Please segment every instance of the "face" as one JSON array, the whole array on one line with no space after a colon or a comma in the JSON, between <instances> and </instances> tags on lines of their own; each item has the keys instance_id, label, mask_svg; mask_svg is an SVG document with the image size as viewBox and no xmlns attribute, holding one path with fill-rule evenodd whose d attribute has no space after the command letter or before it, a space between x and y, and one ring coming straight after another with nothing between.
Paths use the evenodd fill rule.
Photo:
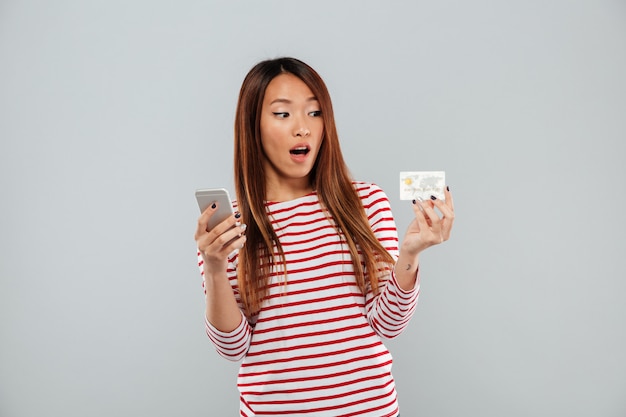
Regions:
<instances>
[{"instance_id":1,"label":"face","mask_svg":"<svg viewBox=\"0 0 626 417\"><path fill-rule=\"evenodd\" d=\"M262 106L262 113L260 121L261 139L263 149L265 154L264 161L268 191L273 187L283 188L292 186L300 189L310 187L310 181L309 176L315 162L322 141L323 131L323 122L319 102L307 85L297 77L291 74L281 74L274 78L269 84L266 90Z\"/></svg>"}]
</instances>

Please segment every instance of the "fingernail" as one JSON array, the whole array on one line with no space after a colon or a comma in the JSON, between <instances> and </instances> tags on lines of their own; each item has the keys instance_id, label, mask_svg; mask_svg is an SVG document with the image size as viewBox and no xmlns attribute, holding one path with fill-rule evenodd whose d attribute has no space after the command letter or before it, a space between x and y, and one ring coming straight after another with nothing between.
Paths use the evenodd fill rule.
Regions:
<instances>
[{"instance_id":1,"label":"fingernail","mask_svg":"<svg viewBox=\"0 0 626 417\"><path fill-rule=\"evenodd\" d=\"M241 213L237 212L235 215L235 218L239 219L241 217Z\"/></svg>"},{"instance_id":2,"label":"fingernail","mask_svg":"<svg viewBox=\"0 0 626 417\"><path fill-rule=\"evenodd\" d=\"M450 191L449 186L446 186L447 191Z\"/></svg>"},{"instance_id":3,"label":"fingernail","mask_svg":"<svg viewBox=\"0 0 626 417\"><path fill-rule=\"evenodd\" d=\"M437 198L433 195L430 196L431 200L436 200Z\"/></svg>"},{"instance_id":4,"label":"fingernail","mask_svg":"<svg viewBox=\"0 0 626 417\"><path fill-rule=\"evenodd\" d=\"M216 203L213 203L211 207L213 209L217 208L216 207Z\"/></svg>"},{"instance_id":5,"label":"fingernail","mask_svg":"<svg viewBox=\"0 0 626 417\"><path fill-rule=\"evenodd\" d=\"M247 228L247 224L242 224L241 227L242 231L245 231Z\"/></svg>"},{"instance_id":6,"label":"fingernail","mask_svg":"<svg viewBox=\"0 0 626 417\"><path fill-rule=\"evenodd\" d=\"M416 199L412 200L412 204L416 204L416 200L414 200Z\"/></svg>"}]
</instances>

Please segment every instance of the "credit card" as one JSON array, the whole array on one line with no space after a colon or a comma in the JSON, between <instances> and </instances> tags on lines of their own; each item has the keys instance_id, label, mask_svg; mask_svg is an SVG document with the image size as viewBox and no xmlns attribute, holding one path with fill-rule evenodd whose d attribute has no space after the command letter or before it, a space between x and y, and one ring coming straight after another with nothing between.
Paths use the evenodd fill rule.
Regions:
<instances>
[{"instance_id":1,"label":"credit card","mask_svg":"<svg viewBox=\"0 0 626 417\"><path fill-rule=\"evenodd\" d=\"M429 200L433 194L438 199L446 201L444 192L445 184L445 171L405 171L400 173L400 200L412 200L416 199Z\"/></svg>"}]
</instances>

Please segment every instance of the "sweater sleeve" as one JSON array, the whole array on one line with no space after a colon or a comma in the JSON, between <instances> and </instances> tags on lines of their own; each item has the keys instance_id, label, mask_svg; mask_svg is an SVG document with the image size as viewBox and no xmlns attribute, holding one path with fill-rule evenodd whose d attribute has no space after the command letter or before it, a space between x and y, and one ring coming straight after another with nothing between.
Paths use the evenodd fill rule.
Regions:
<instances>
[{"instance_id":1,"label":"sweater sleeve","mask_svg":"<svg viewBox=\"0 0 626 417\"><path fill-rule=\"evenodd\" d=\"M232 331L228 332L222 332L218 330L208 322L205 314L205 327L207 336L217 351L220 356L232 361L238 361L244 358L249 348L252 335L252 326L247 320L243 311L242 305L237 282L237 251L230 255L228 260L227 275L238 305L242 319L240 325ZM198 263L201 275L204 279L203 258L198 250ZM203 278L202 285L205 295L206 293L205 284Z\"/></svg>"},{"instance_id":2,"label":"sweater sleeve","mask_svg":"<svg viewBox=\"0 0 626 417\"><path fill-rule=\"evenodd\" d=\"M419 294L419 269L416 286L411 290L406 292L398 285L393 269L379 279L379 291L377 295L368 287L365 306L368 320L375 332L380 336L386 338L393 338L399 335L408 324L413 315L417 305ZM389 201L384 191L374 184L358 183L357 187L374 234L396 261L399 255L399 244L396 225L394 220Z\"/></svg>"}]
</instances>

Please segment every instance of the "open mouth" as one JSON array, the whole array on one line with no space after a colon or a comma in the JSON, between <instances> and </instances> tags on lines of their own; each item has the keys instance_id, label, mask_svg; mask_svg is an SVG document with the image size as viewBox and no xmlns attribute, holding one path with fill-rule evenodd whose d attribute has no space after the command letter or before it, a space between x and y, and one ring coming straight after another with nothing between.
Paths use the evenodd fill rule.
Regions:
<instances>
[{"instance_id":1,"label":"open mouth","mask_svg":"<svg viewBox=\"0 0 626 417\"><path fill-rule=\"evenodd\" d=\"M310 152L310 148L307 146L299 146L291 149L290 150L290 154L295 155L305 155L309 153Z\"/></svg>"}]
</instances>

